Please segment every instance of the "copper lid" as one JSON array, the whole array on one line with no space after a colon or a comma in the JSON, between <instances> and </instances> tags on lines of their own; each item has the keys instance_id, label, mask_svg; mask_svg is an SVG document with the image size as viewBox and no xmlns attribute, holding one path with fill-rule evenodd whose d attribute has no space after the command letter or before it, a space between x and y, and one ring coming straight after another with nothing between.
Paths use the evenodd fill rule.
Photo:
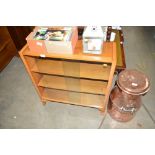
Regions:
<instances>
[{"instance_id":1,"label":"copper lid","mask_svg":"<svg viewBox=\"0 0 155 155\"><path fill-rule=\"evenodd\" d=\"M125 70L123 71L119 74L119 75L117 83L121 90L122 90L129 94L138 95L146 93L149 89L150 85L148 77L144 74L143 73L136 70Z\"/></svg>"}]
</instances>

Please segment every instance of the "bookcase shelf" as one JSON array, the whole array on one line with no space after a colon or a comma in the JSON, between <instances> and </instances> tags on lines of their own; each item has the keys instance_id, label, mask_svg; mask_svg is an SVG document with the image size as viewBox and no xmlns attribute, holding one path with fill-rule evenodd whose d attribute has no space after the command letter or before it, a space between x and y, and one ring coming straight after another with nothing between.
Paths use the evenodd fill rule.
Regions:
<instances>
[{"instance_id":1,"label":"bookcase shelf","mask_svg":"<svg viewBox=\"0 0 155 155\"><path fill-rule=\"evenodd\" d=\"M47 101L66 103L77 105L97 108L103 111L107 105L112 84L112 81L116 65L116 47L115 43L109 42L105 42L103 48L103 55L94 55L86 54L82 53L82 41L78 41L77 45L75 49L74 54L68 55L62 54L58 54L44 53L44 58L40 57L41 52L39 50L38 52L30 51L28 45L25 45L21 51L20 50L20 55L23 62L40 97L40 98L44 104Z\"/></svg>"},{"instance_id":2,"label":"bookcase shelf","mask_svg":"<svg viewBox=\"0 0 155 155\"><path fill-rule=\"evenodd\" d=\"M74 104L82 106L92 107L101 109L104 108L104 98L106 98L102 95L98 95L83 93L79 93L68 91L52 89L45 88L43 94L43 96L42 96L44 100L47 100L57 102L65 103Z\"/></svg>"},{"instance_id":3,"label":"bookcase shelf","mask_svg":"<svg viewBox=\"0 0 155 155\"><path fill-rule=\"evenodd\" d=\"M39 73L42 73L55 75L59 75L72 77L76 77L92 79L103 80L108 80L110 73L111 65L106 63L95 64L79 62L72 62L64 60L42 59L37 59L36 57L36 62L32 68L32 70L31 71Z\"/></svg>"},{"instance_id":4,"label":"bookcase shelf","mask_svg":"<svg viewBox=\"0 0 155 155\"><path fill-rule=\"evenodd\" d=\"M104 95L106 91L107 86L107 82L98 81L94 81L90 80L80 79L64 77L55 76L47 75L43 75L38 85L39 86L49 88L64 90L79 92L87 93L98 94Z\"/></svg>"}]
</instances>

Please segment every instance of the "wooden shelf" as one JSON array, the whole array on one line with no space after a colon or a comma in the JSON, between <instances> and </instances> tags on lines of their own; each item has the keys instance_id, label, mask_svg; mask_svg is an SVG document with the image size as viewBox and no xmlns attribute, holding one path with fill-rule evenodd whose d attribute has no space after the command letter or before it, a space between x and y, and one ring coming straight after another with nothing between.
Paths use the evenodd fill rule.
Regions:
<instances>
[{"instance_id":1,"label":"wooden shelf","mask_svg":"<svg viewBox=\"0 0 155 155\"><path fill-rule=\"evenodd\" d=\"M41 59L37 59L33 58L35 59L35 63L31 70L31 71L40 73L53 74L58 75L56 74L60 75L64 75L63 66L63 65L62 61L51 60Z\"/></svg>"},{"instance_id":2,"label":"wooden shelf","mask_svg":"<svg viewBox=\"0 0 155 155\"><path fill-rule=\"evenodd\" d=\"M38 57L40 57L41 54L43 54L47 57L45 58L60 58L74 60L78 60L97 62L112 62L114 57L113 52L113 43L107 42L104 43L102 55L98 55L88 54L83 53L83 49L82 40L78 40L77 44L75 48L75 50L73 54L67 54L63 53L65 54L49 53L44 53L40 51L30 51L29 47L28 46L27 44L25 47L25 51L24 49L23 55Z\"/></svg>"},{"instance_id":3,"label":"wooden shelf","mask_svg":"<svg viewBox=\"0 0 155 155\"><path fill-rule=\"evenodd\" d=\"M55 76L47 75L43 75L38 85L38 86L50 88L57 89L72 91L79 92L87 93L100 94L105 94L107 86L107 82L99 81L87 80L83 79L79 79L64 77Z\"/></svg>"},{"instance_id":4,"label":"wooden shelf","mask_svg":"<svg viewBox=\"0 0 155 155\"><path fill-rule=\"evenodd\" d=\"M101 109L104 108L105 104L104 106L104 101L105 97L102 95L96 95L81 93L72 92L59 90L45 88L42 96L43 98L43 100L47 100L56 102L60 102L65 103L74 104L82 106L92 107Z\"/></svg>"},{"instance_id":5,"label":"wooden shelf","mask_svg":"<svg viewBox=\"0 0 155 155\"><path fill-rule=\"evenodd\" d=\"M57 60L40 59L36 59L36 61L31 71L41 73L56 75L68 76L72 77L76 77L92 79L103 80L109 80L110 71L111 69L111 65L107 64L95 64L76 62L72 62ZM105 65L107 66L104 66Z\"/></svg>"}]
</instances>

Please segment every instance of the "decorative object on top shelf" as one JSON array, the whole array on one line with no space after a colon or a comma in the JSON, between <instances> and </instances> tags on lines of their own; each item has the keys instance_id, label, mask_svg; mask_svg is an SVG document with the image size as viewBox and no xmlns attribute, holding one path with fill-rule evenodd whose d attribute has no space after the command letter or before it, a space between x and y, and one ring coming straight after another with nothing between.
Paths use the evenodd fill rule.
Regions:
<instances>
[{"instance_id":1,"label":"decorative object on top shelf","mask_svg":"<svg viewBox=\"0 0 155 155\"><path fill-rule=\"evenodd\" d=\"M89 26L85 28L83 35L83 51L84 53L93 54L102 54L103 42L106 41L107 27L95 26Z\"/></svg>"},{"instance_id":2,"label":"decorative object on top shelf","mask_svg":"<svg viewBox=\"0 0 155 155\"><path fill-rule=\"evenodd\" d=\"M148 77L144 74L143 73L136 70L125 70L121 72L118 77L117 84L113 90L112 91L110 95L108 107L108 111L111 117L116 120L118 121L125 122L129 121L134 118L134 117L136 113L140 108L142 104L141 97L141 95L145 95L149 90L150 86L150 83Z\"/></svg>"}]
</instances>

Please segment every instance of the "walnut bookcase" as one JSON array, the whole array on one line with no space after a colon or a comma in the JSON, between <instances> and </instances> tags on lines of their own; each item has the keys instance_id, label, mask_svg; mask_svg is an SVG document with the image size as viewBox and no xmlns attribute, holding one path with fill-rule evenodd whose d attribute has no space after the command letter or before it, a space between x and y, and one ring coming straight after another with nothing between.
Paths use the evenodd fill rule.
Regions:
<instances>
[{"instance_id":1,"label":"walnut bookcase","mask_svg":"<svg viewBox=\"0 0 155 155\"><path fill-rule=\"evenodd\" d=\"M105 42L103 48L103 55L95 55L85 54L82 52L83 48L81 39L77 43L74 54L69 54L71 55L66 54L42 53L39 51L30 51L28 45L24 46L20 53L21 58L41 99L44 105L48 101L52 101L72 104L97 108L104 111L108 101L110 92L111 91L112 81L116 65L116 47L115 43L109 42Z\"/></svg>"}]
</instances>

